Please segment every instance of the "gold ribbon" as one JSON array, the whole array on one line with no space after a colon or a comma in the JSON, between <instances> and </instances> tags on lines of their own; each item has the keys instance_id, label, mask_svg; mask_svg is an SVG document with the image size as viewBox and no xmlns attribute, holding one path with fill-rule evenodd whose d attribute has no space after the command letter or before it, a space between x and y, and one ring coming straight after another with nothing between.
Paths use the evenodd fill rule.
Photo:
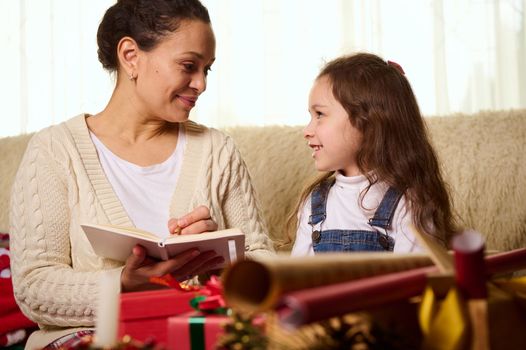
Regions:
<instances>
[{"instance_id":1,"label":"gold ribbon","mask_svg":"<svg viewBox=\"0 0 526 350\"><path fill-rule=\"evenodd\" d=\"M420 308L419 316L419 320L422 332L424 336L423 349L444 350L454 350L462 348L468 329L468 323L464 303L460 294L455 287L450 288L442 302L436 297L435 293L431 287L427 287L424 292Z\"/></svg>"},{"instance_id":2,"label":"gold ribbon","mask_svg":"<svg viewBox=\"0 0 526 350\"><path fill-rule=\"evenodd\" d=\"M445 297L441 301L436 295L433 289L428 286L423 294L419 312L419 322L424 338L422 349L431 350L452 350L463 349L466 344L469 327L470 326L465 301L458 291L454 286L449 289ZM509 279L500 279L492 280L490 283L521 301L526 301L526 277L520 277ZM492 288L489 286L490 298Z\"/></svg>"},{"instance_id":3,"label":"gold ribbon","mask_svg":"<svg viewBox=\"0 0 526 350\"><path fill-rule=\"evenodd\" d=\"M508 292L513 295L523 298L526 298L526 276L524 277L520 277L509 279L498 279L491 281L500 288Z\"/></svg>"}]
</instances>

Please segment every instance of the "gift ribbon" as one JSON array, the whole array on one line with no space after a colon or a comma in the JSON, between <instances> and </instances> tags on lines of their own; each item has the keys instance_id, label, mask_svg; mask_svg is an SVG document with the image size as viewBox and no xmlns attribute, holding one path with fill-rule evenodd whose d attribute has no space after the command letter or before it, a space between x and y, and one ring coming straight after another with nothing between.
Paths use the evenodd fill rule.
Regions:
<instances>
[{"instance_id":1,"label":"gift ribbon","mask_svg":"<svg viewBox=\"0 0 526 350\"><path fill-rule=\"evenodd\" d=\"M195 310L203 312L209 314L228 314L228 308L226 307L226 303L223 296L223 292L221 282L216 276L212 276L208 282L198 291L199 295L190 300L190 304Z\"/></svg>"},{"instance_id":2,"label":"gift ribbon","mask_svg":"<svg viewBox=\"0 0 526 350\"><path fill-rule=\"evenodd\" d=\"M427 287L424 292L420 308L419 316L419 320L422 332L424 336L424 344L423 349L447 350L460 349L467 331L468 325L467 319L465 313L463 300L456 288L451 288L442 302L438 301L434 291L431 287Z\"/></svg>"},{"instance_id":3,"label":"gift ribbon","mask_svg":"<svg viewBox=\"0 0 526 350\"><path fill-rule=\"evenodd\" d=\"M205 318L204 316L191 316L189 319L190 338L190 342L191 350L205 350L205 334L204 330Z\"/></svg>"},{"instance_id":4,"label":"gift ribbon","mask_svg":"<svg viewBox=\"0 0 526 350\"><path fill-rule=\"evenodd\" d=\"M451 287L443 301L439 301L431 287L427 287L423 294L419 314L419 321L422 332L424 336L424 344L423 349L446 350L461 349L468 329L468 319L466 315L466 309L465 302L458 291L455 287ZM506 292L510 293L516 297L526 300L526 277L508 279L497 279L490 282Z\"/></svg>"},{"instance_id":5,"label":"gift ribbon","mask_svg":"<svg viewBox=\"0 0 526 350\"><path fill-rule=\"evenodd\" d=\"M193 316L189 317L190 337L190 345L192 350L205 350L205 320L207 314L220 314L224 315L228 314L229 310L226 306L223 296L223 290L221 282L217 276L212 276L203 287L199 289L197 296L190 300L190 305L196 310L205 314L205 315Z\"/></svg>"},{"instance_id":6,"label":"gift ribbon","mask_svg":"<svg viewBox=\"0 0 526 350\"><path fill-rule=\"evenodd\" d=\"M495 284L500 288L510 293L522 298L526 298L526 276L524 277L520 277L509 279L496 279L492 281Z\"/></svg>"},{"instance_id":7,"label":"gift ribbon","mask_svg":"<svg viewBox=\"0 0 526 350\"><path fill-rule=\"evenodd\" d=\"M177 281L171 274L166 274L160 277L150 277L149 280L150 283L156 284L164 286L175 289L179 291L189 292L199 290L199 287L188 284L186 281L182 282Z\"/></svg>"}]
</instances>

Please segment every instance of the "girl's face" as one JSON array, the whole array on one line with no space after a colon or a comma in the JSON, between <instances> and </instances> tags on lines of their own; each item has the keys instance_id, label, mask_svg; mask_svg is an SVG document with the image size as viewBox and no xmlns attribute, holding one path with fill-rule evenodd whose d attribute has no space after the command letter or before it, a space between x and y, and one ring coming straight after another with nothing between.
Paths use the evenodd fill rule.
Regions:
<instances>
[{"instance_id":1,"label":"girl's face","mask_svg":"<svg viewBox=\"0 0 526 350\"><path fill-rule=\"evenodd\" d=\"M207 75L215 58L215 38L210 25L198 20L183 20L177 31L164 37L152 51L139 51L139 57L137 67L136 92L139 110L145 117L151 117L171 122L182 122L188 119L190 110L194 107L200 94L205 91Z\"/></svg>"},{"instance_id":2,"label":"girl's face","mask_svg":"<svg viewBox=\"0 0 526 350\"><path fill-rule=\"evenodd\" d=\"M312 156L314 158L316 169L320 171L341 171L344 176L355 176L361 174L357 165L357 154L363 142L363 135L359 130L352 126L347 113L343 107L334 97L332 91L332 85L328 77L323 76L316 80L311 90L309 97L309 111L311 118L309 123L304 130L304 136L313 151Z\"/></svg>"}]
</instances>

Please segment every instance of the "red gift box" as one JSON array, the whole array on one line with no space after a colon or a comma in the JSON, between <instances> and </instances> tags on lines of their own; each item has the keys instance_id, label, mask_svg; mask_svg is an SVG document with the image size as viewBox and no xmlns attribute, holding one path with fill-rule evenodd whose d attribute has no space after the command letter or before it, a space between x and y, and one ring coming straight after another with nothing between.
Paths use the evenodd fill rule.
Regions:
<instances>
[{"instance_id":1,"label":"red gift box","mask_svg":"<svg viewBox=\"0 0 526 350\"><path fill-rule=\"evenodd\" d=\"M190 300L195 297L195 292L185 292L172 289L161 290L141 292L123 293L120 297L120 315L118 336L121 337L128 335L135 339L143 342L153 338L159 344L166 344L167 338L167 319L172 316L185 313L193 310L190 304Z\"/></svg>"},{"instance_id":2,"label":"red gift box","mask_svg":"<svg viewBox=\"0 0 526 350\"><path fill-rule=\"evenodd\" d=\"M198 312L191 312L183 315L175 316L168 319L168 325L167 330L168 334L167 347L169 349L187 350L196 349L203 349L210 350L215 349L220 336L224 333L224 326L231 322L231 318L227 316L218 314L205 314Z\"/></svg>"}]
</instances>

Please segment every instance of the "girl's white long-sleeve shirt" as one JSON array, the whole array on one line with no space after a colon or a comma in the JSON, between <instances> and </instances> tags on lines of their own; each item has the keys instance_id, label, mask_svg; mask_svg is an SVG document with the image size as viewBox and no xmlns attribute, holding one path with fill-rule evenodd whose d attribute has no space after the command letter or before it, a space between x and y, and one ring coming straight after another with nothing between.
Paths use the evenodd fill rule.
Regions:
<instances>
[{"instance_id":1,"label":"girl's white long-sleeve shirt","mask_svg":"<svg viewBox=\"0 0 526 350\"><path fill-rule=\"evenodd\" d=\"M368 222L373 216L388 188L386 183L377 183L372 186L361 202L361 194L369 183L366 177L362 175L350 177L346 177L336 172L335 181L328 194L326 210L327 216L323 222L314 225L314 230L363 230L372 231L377 229L395 239L394 252L418 252L423 250L418 244L410 228L412 221L412 214L403 195L400 200L394 214L390 229L385 230L370 226ZM298 227L294 244L291 255L296 256L314 255L312 240L313 227L308 223L311 212L311 196L309 195L298 214Z\"/></svg>"}]
</instances>

